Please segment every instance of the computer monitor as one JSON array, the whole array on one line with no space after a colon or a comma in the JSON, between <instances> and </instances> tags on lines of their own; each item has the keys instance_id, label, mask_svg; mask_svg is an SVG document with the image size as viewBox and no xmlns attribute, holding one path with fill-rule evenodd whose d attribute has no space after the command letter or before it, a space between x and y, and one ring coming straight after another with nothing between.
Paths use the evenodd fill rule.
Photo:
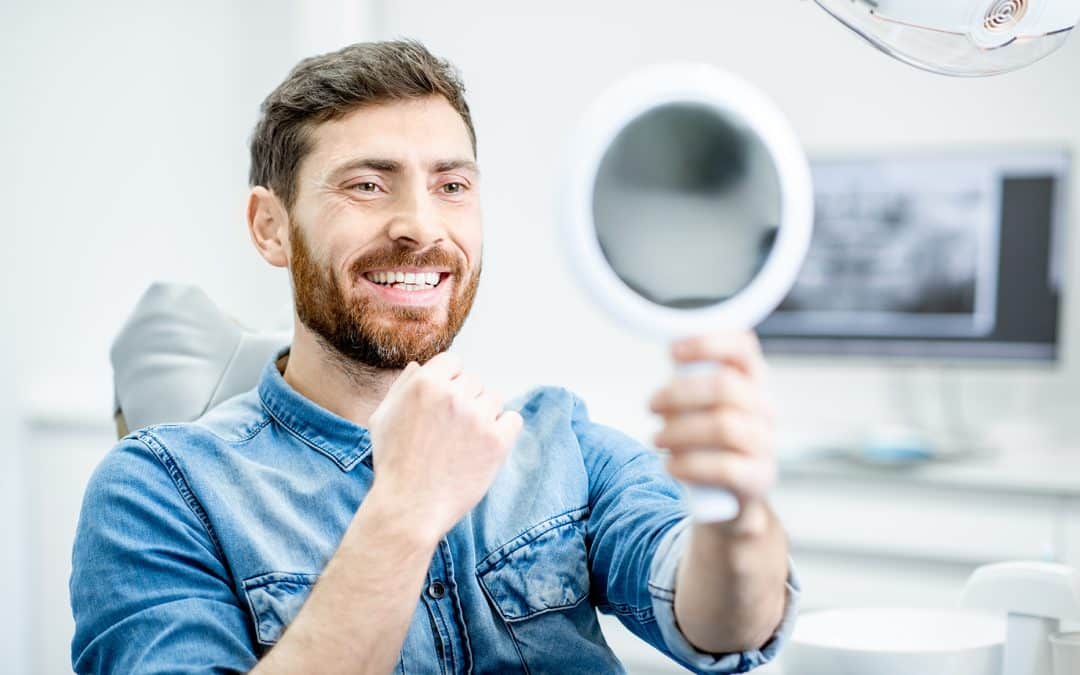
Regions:
<instances>
[{"instance_id":1,"label":"computer monitor","mask_svg":"<svg viewBox=\"0 0 1080 675\"><path fill-rule=\"evenodd\" d=\"M1055 361L1058 353L1059 316L1062 288L1066 199L1071 159L1068 150L994 150L905 153L864 158L822 159L811 162L816 200L815 228L809 254L795 286L776 311L758 328L765 350L771 354L848 355L927 358Z\"/></svg>"}]
</instances>

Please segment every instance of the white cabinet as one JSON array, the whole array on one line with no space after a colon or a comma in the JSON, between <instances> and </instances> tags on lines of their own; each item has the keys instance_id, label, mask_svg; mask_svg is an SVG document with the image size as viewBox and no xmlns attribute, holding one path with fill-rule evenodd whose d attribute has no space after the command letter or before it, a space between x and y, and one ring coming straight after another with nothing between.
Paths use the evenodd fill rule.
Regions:
<instances>
[{"instance_id":1,"label":"white cabinet","mask_svg":"<svg viewBox=\"0 0 1080 675\"><path fill-rule=\"evenodd\" d=\"M1029 454L1025 457L1006 456L980 462L927 465L905 469L868 467L836 459L784 465L773 502L789 532L794 557L804 585L804 609L832 606L891 606L938 607L955 605L967 576L979 565L1008 560L1051 560L1080 566L1080 457Z\"/></svg>"}]
</instances>

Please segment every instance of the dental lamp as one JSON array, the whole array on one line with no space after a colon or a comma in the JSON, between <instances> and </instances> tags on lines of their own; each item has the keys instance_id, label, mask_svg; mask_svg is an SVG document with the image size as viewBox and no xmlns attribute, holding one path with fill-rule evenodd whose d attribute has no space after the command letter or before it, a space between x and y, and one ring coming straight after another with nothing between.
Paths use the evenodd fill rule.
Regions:
<instances>
[{"instance_id":1,"label":"dental lamp","mask_svg":"<svg viewBox=\"0 0 1080 675\"><path fill-rule=\"evenodd\" d=\"M945 75L968 77L996 75L1028 66L1060 48L1080 20L1080 0L815 0L816 4L883 52L918 68Z\"/></svg>"}]
</instances>

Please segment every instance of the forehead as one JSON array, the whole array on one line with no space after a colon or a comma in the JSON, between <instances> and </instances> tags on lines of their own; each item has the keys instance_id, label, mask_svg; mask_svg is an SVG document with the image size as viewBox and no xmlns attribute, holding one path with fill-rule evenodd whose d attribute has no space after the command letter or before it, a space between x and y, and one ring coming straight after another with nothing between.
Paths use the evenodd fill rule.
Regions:
<instances>
[{"instance_id":1,"label":"forehead","mask_svg":"<svg viewBox=\"0 0 1080 675\"><path fill-rule=\"evenodd\" d=\"M450 158L473 158L472 144L464 120L444 97L435 95L429 97L365 105L338 119L317 125L311 132L311 149L303 165L317 171L327 171L342 161L362 155L396 160L405 163L419 163L425 165L435 161Z\"/></svg>"}]
</instances>

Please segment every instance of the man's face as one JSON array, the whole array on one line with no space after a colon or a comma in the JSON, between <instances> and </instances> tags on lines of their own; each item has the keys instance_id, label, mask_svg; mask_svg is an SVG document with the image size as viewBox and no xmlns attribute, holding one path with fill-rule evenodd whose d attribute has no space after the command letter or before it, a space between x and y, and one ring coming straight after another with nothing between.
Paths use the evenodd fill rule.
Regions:
<instances>
[{"instance_id":1,"label":"man's face","mask_svg":"<svg viewBox=\"0 0 1080 675\"><path fill-rule=\"evenodd\" d=\"M477 171L468 131L462 119L443 97L433 97L363 107L340 119L322 124L312 130L312 149L299 168L297 196L289 217L290 268L299 320L325 344L351 360L379 368L403 368L410 360L422 363L448 349L471 308L480 278L482 238Z\"/></svg>"}]
</instances>

